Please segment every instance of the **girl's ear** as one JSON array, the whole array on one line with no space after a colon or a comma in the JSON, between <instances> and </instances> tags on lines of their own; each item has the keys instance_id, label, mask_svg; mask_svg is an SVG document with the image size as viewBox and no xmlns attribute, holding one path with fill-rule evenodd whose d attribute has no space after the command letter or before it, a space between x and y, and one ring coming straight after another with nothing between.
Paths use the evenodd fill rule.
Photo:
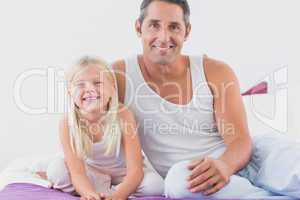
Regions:
<instances>
[{"instance_id":1,"label":"girl's ear","mask_svg":"<svg viewBox=\"0 0 300 200\"><path fill-rule=\"evenodd\" d=\"M71 88L71 84L69 83L67 83L67 93L70 97L72 93Z\"/></svg>"},{"instance_id":2,"label":"girl's ear","mask_svg":"<svg viewBox=\"0 0 300 200\"><path fill-rule=\"evenodd\" d=\"M141 22L138 20L136 20L135 25L135 29L138 36L139 37L141 37Z\"/></svg>"}]
</instances>

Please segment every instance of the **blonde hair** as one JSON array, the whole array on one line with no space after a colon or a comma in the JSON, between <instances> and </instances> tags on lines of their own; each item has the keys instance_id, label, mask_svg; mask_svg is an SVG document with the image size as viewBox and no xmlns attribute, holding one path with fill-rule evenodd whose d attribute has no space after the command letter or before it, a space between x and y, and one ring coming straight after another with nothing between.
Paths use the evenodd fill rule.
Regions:
<instances>
[{"instance_id":1,"label":"blonde hair","mask_svg":"<svg viewBox=\"0 0 300 200\"><path fill-rule=\"evenodd\" d=\"M102 121L103 129L103 134L102 140L106 146L106 150L105 154L110 155L114 153L117 155L119 154L121 142L121 131L118 116L119 103L118 100L116 80L113 72L109 69L108 65L103 60L86 56L80 59L76 65L74 65L66 75L66 77L68 84L72 84L73 79L77 73L86 68L92 65L98 67L100 71L107 72L105 74L115 89L109 103L108 110L104 117ZM72 149L79 157L83 158L87 158L91 154L92 150L92 146L93 142L88 129L82 119L80 119L79 108L75 104L71 95L68 92L68 123L70 132L71 144Z\"/></svg>"}]
</instances>

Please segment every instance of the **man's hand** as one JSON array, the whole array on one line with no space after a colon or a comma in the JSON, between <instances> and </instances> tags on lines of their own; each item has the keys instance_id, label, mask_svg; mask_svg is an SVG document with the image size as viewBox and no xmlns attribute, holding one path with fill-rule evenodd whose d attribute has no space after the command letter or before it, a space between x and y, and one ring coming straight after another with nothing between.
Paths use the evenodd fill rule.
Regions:
<instances>
[{"instance_id":1,"label":"man's hand","mask_svg":"<svg viewBox=\"0 0 300 200\"><path fill-rule=\"evenodd\" d=\"M197 192L201 192L205 195L210 195L220 190L221 189L229 182L231 174L228 165L223 161L219 159L215 159L206 157L206 158L201 159L192 161L188 167L191 171L192 171L190 176L188 178L188 188L191 192L195 193Z\"/></svg>"}]
</instances>

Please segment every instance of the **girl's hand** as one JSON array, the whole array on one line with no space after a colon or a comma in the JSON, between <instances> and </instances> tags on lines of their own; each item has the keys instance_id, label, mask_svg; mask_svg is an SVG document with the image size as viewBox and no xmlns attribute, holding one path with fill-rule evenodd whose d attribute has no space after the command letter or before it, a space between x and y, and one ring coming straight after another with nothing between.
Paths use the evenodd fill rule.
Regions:
<instances>
[{"instance_id":1,"label":"girl's hand","mask_svg":"<svg viewBox=\"0 0 300 200\"><path fill-rule=\"evenodd\" d=\"M105 200L126 200L129 199L125 196L121 194L117 191L115 191L111 196L107 196Z\"/></svg>"},{"instance_id":2,"label":"girl's hand","mask_svg":"<svg viewBox=\"0 0 300 200\"><path fill-rule=\"evenodd\" d=\"M108 196L103 199L105 200L116 200L114 199L113 198L112 196Z\"/></svg>"},{"instance_id":3,"label":"girl's hand","mask_svg":"<svg viewBox=\"0 0 300 200\"><path fill-rule=\"evenodd\" d=\"M87 194L80 197L80 200L100 200L105 199L100 195L102 194L94 193L89 193L91 194Z\"/></svg>"},{"instance_id":4,"label":"girl's hand","mask_svg":"<svg viewBox=\"0 0 300 200\"><path fill-rule=\"evenodd\" d=\"M99 196L100 194L101 200L118 200L116 199L112 196L105 195L104 193L100 193Z\"/></svg>"},{"instance_id":5,"label":"girl's hand","mask_svg":"<svg viewBox=\"0 0 300 200\"><path fill-rule=\"evenodd\" d=\"M83 196L80 197L80 200L127 200L124 198L122 198L115 195L109 196L107 196L103 193L94 193L90 194Z\"/></svg>"}]
</instances>

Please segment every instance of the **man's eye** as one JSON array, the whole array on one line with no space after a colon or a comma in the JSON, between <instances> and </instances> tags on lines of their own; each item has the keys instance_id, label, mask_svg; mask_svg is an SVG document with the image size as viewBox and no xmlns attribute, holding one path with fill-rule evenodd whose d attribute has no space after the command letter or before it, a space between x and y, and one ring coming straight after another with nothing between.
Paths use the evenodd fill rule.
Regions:
<instances>
[{"instance_id":1,"label":"man's eye","mask_svg":"<svg viewBox=\"0 0 300 200\"><path fill-rule=\"evenodd\" d=\"M150 24L149 27L152 28L158 29L159 28L159 24L158 24L152 23L154 24Z\"/></svg>"},{"instance_id":2,"label":"man's eye","mask_svg":"<svg viewBox=\"0 0 300 200\"><path fill-rule=\"evenodd\" d=\"M171 25L170 28L172 31L179 31L180 29L181 28L177 25Z\"/></svg>"}]
</instances>

